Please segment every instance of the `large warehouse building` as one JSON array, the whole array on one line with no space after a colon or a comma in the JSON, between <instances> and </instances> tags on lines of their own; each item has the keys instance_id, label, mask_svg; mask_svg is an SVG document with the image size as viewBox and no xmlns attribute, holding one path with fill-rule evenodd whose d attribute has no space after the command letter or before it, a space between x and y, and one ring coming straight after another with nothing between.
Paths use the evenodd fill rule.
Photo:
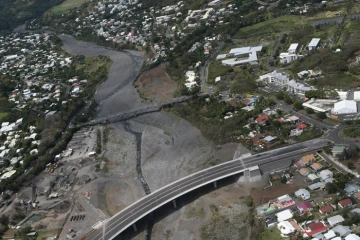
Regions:
<instances>
[{"instance_id":1,"label":"large warehouse building","mask_svg":"<svg viewBox=\"0 0 360 240\"><path fill-rule=\"evenodd\" d=\"M349 100L344 100L339 102L338 102L334 104L334 107L332 113L335 114L344 114L357 113L357 104L355 101Z\"/></svg>"}]
</instances>

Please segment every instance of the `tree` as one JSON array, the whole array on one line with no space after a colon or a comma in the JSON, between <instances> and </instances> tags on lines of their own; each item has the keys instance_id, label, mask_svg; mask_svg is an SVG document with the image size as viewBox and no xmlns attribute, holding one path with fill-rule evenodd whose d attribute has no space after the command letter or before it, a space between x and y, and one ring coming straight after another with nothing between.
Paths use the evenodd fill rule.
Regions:
<instances>
[{"instance_id":1,"label":"tree","mask_svg":"<svg viewBox=\"0 0 360 240\"><path fill-rule=\"evenodd\" d=\"M283 100L284 99L284 95L285 95L283 91L280 91L275 94L275 95L278 100Z\"/></svg>"},{"instance_id":2,"label":"tree","mask_svg":"<svg viewBox=\"0 0 360 240\"><path fill-rule=\"evenodd\" d=\"M286 104L291 105L293 102L293 100L287 95L285 95L284 100Z\"/></svg>"},{"instance_id":3,"label":"tree","mask_svg":"<svg viewBox=\"0 0 360 240\"><path fill-rule=\"evenodd\" d=\"M316 115L317 118L321 120L328 118L327 117L325 112L318 112Z\"/></svg>"},{"instance_id":4,"label":"tree","mask_svg":"<svg viewBox=\"0 0 360 240\"><path fill-rule=\"evenodd\" d=\"M347 167L348 165L348 168L353 170L354 169L356 168L354 163L352 162L348 162Z\"/></svg>"},{"instance_id":5,"label":"tree","mask_svg":"<svg viewBox=\"0 0 360 240\"><path fill-rule=\"evenodd\" d=\"M294 108L298 110L304 109L303 108L302 104L298 101L295 101L294 104Z\"/></svg>"},{"instance_id":6,"label":"tree","mask_svg":"<svg viewBox=\"0 0 360 240\"><path fill-rule=\"evenodd\" d=\"M313 109L311 108L306 108L306 112L309 114L314 114L315 113Z\"/></svg>"},{"instance_id":7,"label":"tree","mask_svg":"<svg viewBox=\"0 0 360 240\"><path fill-rule=\"evenodd\" d=\"M334 184L330 182L328 182L327 184L326 182L325 189L327 190L328 194L336 193L337 192L337 188L336 188L335 184Z\"/></svg>"}]
</instances>

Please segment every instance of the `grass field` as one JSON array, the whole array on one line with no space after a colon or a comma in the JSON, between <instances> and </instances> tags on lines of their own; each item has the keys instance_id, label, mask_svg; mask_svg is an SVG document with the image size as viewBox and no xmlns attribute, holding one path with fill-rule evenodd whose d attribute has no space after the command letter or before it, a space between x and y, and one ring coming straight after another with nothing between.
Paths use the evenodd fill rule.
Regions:
<instances>
[{"instance_id":1,"label":"grass field","mask_svg":"<svg viewBox=\"0 0 360 240\"><path fill-rule=\"evenodd\" d=\"M311 25L306 18L307 17L291 15L285 15L287 16L283 16L276 18L272 19L256 24L242 28L235 36L239 38L250 37L256 36L260 34L263 35L271 33L278 33L280 32L293 30L298 28L307 27L311 27Z\"/></svg>"},{"instance_id":2,"label":"grass field","mask_svg":"<svg viewBox=\"0 0 360 240\"><path fill-rule=\"evenodd\" d=\"M61 14L66 12L70 10L71 9L80 7L82 4L86 2L86 0L66 0L61 4L59 5L54 7L51 9L51 13L56 14Z\"/></svg>"},{"instance_id":3,"label":"grass field","mask_svg":"<svg viewBox=\"0 0 360 240\"><path fill-rule=\"evenodd\" d=\"M280 232L277 228L269 228L267 229L261 233L260 238L262 240L280 240L285 239L281 237Z\"/></svg>"},{"instance_id":4,"label":"grass field","mask_svg":"<svg viewBox=\"0 0 360 240\"><path fill-rule=\"evenodd\" d=\"M2 112L0 114L0 122L4 120L2 119L5 119L9 114L10 113Z\"/></svg>"}]
</instances>

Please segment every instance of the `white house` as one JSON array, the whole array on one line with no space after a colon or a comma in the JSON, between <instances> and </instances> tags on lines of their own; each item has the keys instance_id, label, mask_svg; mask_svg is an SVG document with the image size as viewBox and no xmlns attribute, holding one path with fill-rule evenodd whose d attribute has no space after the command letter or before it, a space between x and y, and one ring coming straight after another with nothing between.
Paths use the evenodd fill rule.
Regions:
<instances>
[{"instance_id":1,"label":"white house","mask_svg":"<svg viewBox=\"0 0 360 240\"><path fill-rule=\"evenodd\" d=\"M319 45L321 39L319 38L313 38L308 45L308 49L311 51L316 49Z\"/></svg>"},{"instance_id":2,"label":"white house","mask_svg":"<svg viewBox=\"0 0 360 240\"><path fill-rule=\"evenodd\" d=\"M296 54L298 49L299 45L298 43L294 43L292 44L291 44L288 50L288 53L292 54Z\"/></svg>"},{"instance_id":3,"label":"white house","mask_svg":"<svg viewBox=\"0 0 360 240\"><path fill-rule=\"evenodd\" d=\"M261 75L259 79L260 81L264 81L268 83L274 83L278 85L284 85L288 83L289 81L289 76L286 74L282 72L277 72L279 71L275 70L272 72L268 73L264 75Z\"/></svg>"},{"instance_id":4,"label":"white house","mask_svg":"<svg viewBox=\"0 0 360 240\"><path fill-rule=\"evenodd\" d=\"M303 200L306 200L310 198L310 192L305 189L299 189L299 190L295 192L295 196L299 198L301 197Z\"/></svg>"},{"instance_id":5,"label":"white house","mask_svg":"<svg viewBox=\"0 0 360 240\"><path fill-rule=\"evenodd\" d=\"M334 226L338 224L339 223L343 222L345 219L340 215L335 215L337 216L329 217L327 220L331 226Z\"/></svg>"},{"instance_id":6,"label":"white house","mask_svg":"<svg viewBox=\"0 0 360 240\"><path fill-rule=\"evenodd\" d=\"M292 233L296 230L290 222L286 221L282 221L278 223L277 227L280 231L282 236L286 236Z\"/></svg>"},{"instance_id":7,"label":"white house","mask_svg":"<svg viewBox=\"0 0 360 240\"><path fill-rule=\"evenodd\" d=\"M287 220L292 218L293 216L293 215L290 209L286 209L288 210L285 210L275 214L277 218L278 222L286 221Z\"/></svg>"}]
</instances>

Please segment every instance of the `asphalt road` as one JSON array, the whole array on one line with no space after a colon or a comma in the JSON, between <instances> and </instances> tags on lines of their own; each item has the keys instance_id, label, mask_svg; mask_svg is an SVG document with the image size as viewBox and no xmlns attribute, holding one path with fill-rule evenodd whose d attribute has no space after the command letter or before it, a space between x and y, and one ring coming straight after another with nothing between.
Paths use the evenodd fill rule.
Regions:
<instances>
[{"instance_id":1,"label":"asphalt road","mask_svg":"<svg viewBox=\"0 0 360 240\"><path fill-rule=\"evenodd\" d=\"M103 228L93 230L86 237L87 240L97 240L101 239L108 240L115 238L119 234L134 223L154 210L180 196L195 189L210 183L239 173L250 167L273 162L283 159L301 155L318 150L327 144L327 140L323 139L318 139L275 150L274 150L243 159L237 159L200 171L172 183L148 195L129 206L105 222L105 232Z\"/></svg>"}]
</instances>

